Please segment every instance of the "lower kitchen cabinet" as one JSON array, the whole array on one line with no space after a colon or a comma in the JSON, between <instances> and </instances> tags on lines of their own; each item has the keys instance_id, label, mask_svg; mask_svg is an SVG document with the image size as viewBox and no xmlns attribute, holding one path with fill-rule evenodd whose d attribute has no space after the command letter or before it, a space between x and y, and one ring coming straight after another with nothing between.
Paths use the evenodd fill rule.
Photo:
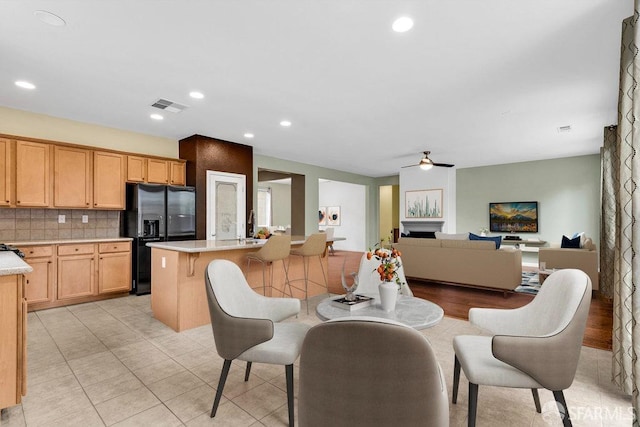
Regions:
<instances>
[{"instance_id":1,"label":"lower kitchen cabinet","mask_svg":"<svg viewBox=\"0 0 640 427\"><path fill-rule=\"evenodd\" d=\"M116 243L104 243L99 245L99 261L98 268L99 294L127 291L131 289L131 242L118 242Z\"/></svg>"},{"instance_id":2,"label":"lower kitchen cabinet","mask_svg":"<svg viewBox=\"0 0 640 427\"><path fill-rule=\"evenodd\" d=\"M56 246L50 245L45 246L36 246L22 247L21 249L25 256L25 261L33 268L33 272L25 274L25 297L30 305L51 303L55 298L55 290L56 268L54 255Z\"/></svg>"},{"instance_id":3,"label":"lower kitchen cabinet","mask_svg":"<svg viewBox=\"0 0 640 427\"><path fill-rule=\"evenodd\" d=\"M94 295L95 261L94 253L91 254L63 256L58 256L58 276L57 299L61 300Z\"/></svg>"}]
</instances>

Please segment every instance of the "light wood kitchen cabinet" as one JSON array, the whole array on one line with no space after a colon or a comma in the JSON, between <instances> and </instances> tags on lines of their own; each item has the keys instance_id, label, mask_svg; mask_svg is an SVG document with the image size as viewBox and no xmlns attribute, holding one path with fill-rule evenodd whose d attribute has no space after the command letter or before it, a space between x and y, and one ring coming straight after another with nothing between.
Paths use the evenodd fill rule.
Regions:
<instances>
[{"instance_id":1,"label":"light wood kitchen cabinet","mask_svg":"<svg viewBox=\"0 0 640 427\"><path fill-rule=\"evenodd\" d=\"M31 306L44 303L45 304L54 301L55 297L55 280L54 245L44 245L42 246L31 246L21 247L20 249L25 255L25 260L34 270L30 273L25 274L25 297L27 301Z\"/></svg>"},{"instance_id":2,"label":"light wood kitchen cabinet","mask_svg":"<svg viewBox=\"0 0 640 427\"><path fill-rule=\"evenodd\" d=\"M12 156L13 148L13 144L11 140L3 138L0 138L0 165L3 169L0 170L0 206L9 206L13 204L13 181L12 177L14 168L13 167L14 162Z\"/></svg>"},{"instance_id":3,"label":"light wood kitchen cabinet","mask_svg":"<svg viewBox=\"0 0 640 427\"><path fill-rule=\"evenodd\" d=\"M91 170L92 152L88 150L64 146L54 146L54 174L53 178L54 186L54 193L53 206L60 208L84 208L86 209L91 207L93 187Z\"/></svg>"},{"instance_id":4,"label":"light wood kitchen cabinet","mask_svg":"<svg viewBox=\"0 0 640 427\"><path fill-rule=\"evenodd\" d=\"M16 207L46 207L50 206L50 182L50 159L51 145L40 143L24 141L16 141Z\"/></svg>"},{"instance_id":5,"label":"light wood kitchen cabinet","mask_svg":"<svg viewBox=\"0 0 640 427\"><path fill-rule=\"evenodd\" d=\"M95 291L95 244L79 244L75 245L58 245L57 272L57 299L62 300L94 295Z\"/></svg>"},{"instance_id":6,"label":"light wood kitchen cabinet","mask_svg":"<svg viewBox=\"0 0 640 427\"><path fill-rule=\"evenodd\" d=\"M0 408L6 408L21 403L22 396L26 394L27 344L26 300L24 298L24 284L22 275L0 276L0 325L3 325L0 329L0 356Z\"/></svg>"},{"instance_id":7,"label":"light wood kitchen cabinet","mask_svg":"<svg viewBox=\"0 0 640 427\"><path fill-rule=\"evenodd\" d=\"M125 156L117 153L94 151L94 157L93 192L94 208L117 209L124 209L125 201Z\"/></svg>"},{"instance_id":8,"label":"light wood kitchen cabinet","mask_svg":"<svg viewBox=\"0 0 640 427\"><path fill-rule=\"evenodd\" d=\"M150 183L169 184L169 161L157 159L147 158L147 182Z\"/></svg>"},{"instance_id":9,"label":"light wood kitchen cabinet","mask_svg":"<svg viewBox=\"0 0 640 427\"><path fill-rule=\"evenodd\" d=\"M127 291L131 289L131 242L115 242L113 243L105 243L99 244L98 284L99 294Z\"/></svg>"},{"instance_id":10,"label":"light wood kitchen cabinet","mask_svg":"<svg viewBox=\"0 0 640 427\"><path fill-rule=\"evenodd\" d=\"M127 182L145 182L146 178L146 163L147 159L143 157L135 156L127 155Z\"/></svg>"},{"instance_id":11,"label":"light wood kitchen cabinet","mask_svg":"<svg viewBox=\"0 0 640 427\"><path fill-rule=\"evenodd\" d=\"M184 162L170 161L170 185L180 185L182 186L186 184L186 163Z\"/></svg>"}]
</instances>

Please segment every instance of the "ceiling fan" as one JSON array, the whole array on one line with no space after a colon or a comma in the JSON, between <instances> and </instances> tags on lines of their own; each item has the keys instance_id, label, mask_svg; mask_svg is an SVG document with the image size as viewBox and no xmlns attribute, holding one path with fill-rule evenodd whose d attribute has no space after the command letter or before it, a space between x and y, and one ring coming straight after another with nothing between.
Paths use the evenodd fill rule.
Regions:
<instances>
[{"instance_id":1,"label":"ceiling fan","mask_svg":"<svg viewBox=\"0 0 640 427\"><path fill-rule=\"evenodd\" d=\"M417 165L413 165L403 166L402 168L412 167L417 166L424 170L430 170L433 166L440 167L446 167L450 168L456 166L452 164L442 163L436 163L432 161L429 157L430 151L424 151L424 156Z\"/></svg>"}]
</instances>

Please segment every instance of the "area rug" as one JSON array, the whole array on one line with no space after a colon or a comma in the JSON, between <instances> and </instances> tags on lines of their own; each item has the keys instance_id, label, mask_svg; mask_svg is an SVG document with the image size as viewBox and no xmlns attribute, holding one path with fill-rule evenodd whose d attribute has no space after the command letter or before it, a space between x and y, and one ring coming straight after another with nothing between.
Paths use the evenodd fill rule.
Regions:
<instances>
[{"instance_id":1,"label":"area rug","mask_svg":"<svg viewBox=\"0 0 640 427\"><path fill-rule=\"evenodd\" d=\"M532 294L536 295L540 287L539 277L537 272L523 271L522 274L522 280L521 285L516 288L515 292Z\"/></svg>"}]
</instances>

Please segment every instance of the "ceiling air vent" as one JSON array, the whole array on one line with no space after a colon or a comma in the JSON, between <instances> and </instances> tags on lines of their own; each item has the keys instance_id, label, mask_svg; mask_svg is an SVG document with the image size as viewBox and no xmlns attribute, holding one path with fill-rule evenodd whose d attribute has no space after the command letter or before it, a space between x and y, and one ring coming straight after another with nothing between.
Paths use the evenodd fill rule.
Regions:
<instances>
[{"instance_id":1,"label":"ceiling air vent","mask_svg":"<svg viewBox=\"0 0 640 427\"><path fill-rule=\"evenodd\" d=\"M164 99L159 99L154 102L151 106L162 110L174 113L179 113L183 111L188 108L188 106Z\"/></svg>"},{"instance_id":2,"label":"ceiling air vent","mask_svg":"<svg viewBox=\"0 0 640 427\"><path fill-rule=\"evenodd\" d=\"M571 126L569 125L565 125L567 126L562 126L557 128L558 133L564 133L571 132Z\"/></svg>"}]
</instances>

